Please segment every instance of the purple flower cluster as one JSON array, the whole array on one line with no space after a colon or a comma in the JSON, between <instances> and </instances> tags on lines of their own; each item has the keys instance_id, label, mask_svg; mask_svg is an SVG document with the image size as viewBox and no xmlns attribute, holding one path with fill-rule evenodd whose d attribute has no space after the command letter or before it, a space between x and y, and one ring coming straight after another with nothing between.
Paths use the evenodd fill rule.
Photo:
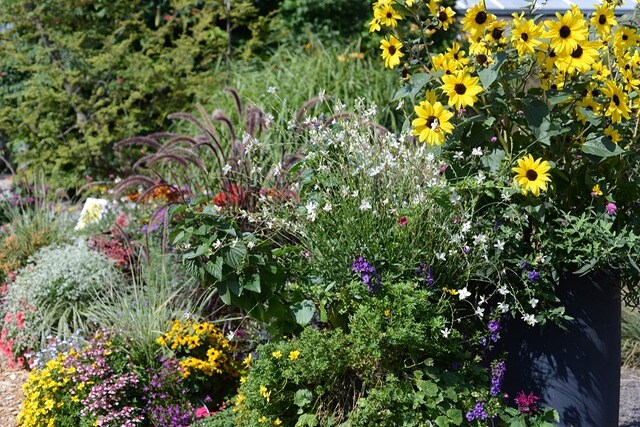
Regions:
<instances>
[{"instance_id":1,"label":"purple flower cluster","mask_svg":"<svg viewBox=\"0 0 640 427\"><path fill-rule=\"evenodd\" d=\"M418 267L417 272L418 276L419 276L424 279L428 286L434 285L433 284L435 279L434 278L432 270L432 267L427 264L423 263Z\"/></svg>"},{"instance_id":2,"label":"purple flower cluster","mask_svg":"<svg viewBox=\"0 0 640 427\"><path fill-rule=\"evenodd\" d=\"M382 285L381 276L376 272L375 267L368 263L364 257L360 256L352 262L352 269L354 273L359 273L363 282L367 287L367 289L371 292L381 289Z\"/></svg>"},{"instance_id":3,"label":"purple flower cluster","mask_svg":"<svg viewBox=\"0 0 640 427\"><path fill-rule=\"evenodd\" d=\"M500 321L496 320L490 320L487 326L490 334L490 340L494 343L498 341L500 337L499 333L501 329L501 326Z\"/></svg>"},{"instance_id":4,"label":"purple flower cluster","mask_svg":"<svg viewBox=\"0 0 640 427\"><path fill-rule=\"evenodd\" d=\"M466 413L466 418L468 421L479 420L486 420L488 416L487 412L484 408L484 404L481 402L476 402L474 408L470 411Z\"/></svg>"},{"instance_id":5,"label":"purple flower cluster","mask_svg":"<svg viewBox=\"0 0 640 427\"><path fill-rule=\"evenodd\" d=\"M191 404L186 400L187 389L183 384L182 368L176 359L171 359L161 358L161 367L154 369L152 368L147 370L149 378L143 389L144 394L142 399L146 404L145 412L149 421L154 425L177 427L188 427L194 420L194 410Z\"/></svg>"},{"instance_id":6,"label":"purple flower cluster","mask_svg":"<svg viewBox=\"0 0 640 427\"><path fill-rule=\"evenodd\" d=\"M506 369L506 365L504 361L496 362L492 367L491 386L490 391L491 395L496 396L500 393L504 376L505 371Z\"/></svg>"},{"instance_id":7,"label":"purple flower cluster","mask_svg":"<svg viewBox=\"0 0 640 427\"><path fill-rule=\"evenodd\" d=\"M528 278L530 282L535 282L539 280L540 278L540 273L535 270L533 270L528 273Z\"/></svg>"}]
</instances>

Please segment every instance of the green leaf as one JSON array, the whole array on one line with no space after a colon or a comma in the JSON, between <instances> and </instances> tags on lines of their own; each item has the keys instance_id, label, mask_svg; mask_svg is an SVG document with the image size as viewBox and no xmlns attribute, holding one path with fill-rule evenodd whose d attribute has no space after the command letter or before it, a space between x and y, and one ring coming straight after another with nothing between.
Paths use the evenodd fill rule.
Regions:
<instances>
[{"instance_id":1,"label":"green leaf","mask_svg":"<svg viewBox=\"0 0 640 427\"><path fill-rule=\"evenodd\" d=\"M296 321L299 325L304 326L308 325L311 321L316 311L315 305L312 301L308 300L304 300L295 304L291 306L291 310L294 317Z\"/></svg>"},{"instance_id":2,"label":"green leaf","mask_svg":"<svg viewBox=\"0 0 640 427\"><path fill-rule=\"evenodd\" d=\"M418 73L413 75L410 79L408 83L403 87L397 91L391 101L393 102L405 97L410 96L413 98L423 89L426 84L432 80L439 78L443 74L442 70L432 73Z\"/></svg>"},{"instance_id":3,"label":"green leaf","mask_svg":"<svg viewBox=\"0 0 640 427\"><path fill-rule=\"evenodd\" d=\"M294 404L300 408L303 408L309 405L313 402L313 395L311 391L307 389L301 389L296 392L294 398Z\"/></svg>"},{"instance_id":4,"label":"green leaf","mask_svg":"<svg viewBox=\"0 0 640 427\"><path fill-rule=\"evenodd\" d=\"M483 89L486 91L497 78L498 76L498 72L504 62L506 55L503 53L498 53L496 56L496 61L492 64L478 72L478 75L482 84Z\"/></svg>"},{"instance_id":5,"label":"green leaf","mask_svg":"<svg viewBox=\"0 0 640 427\"><path fill-rule=\"evenodd\" d=\"M209 260L205 265L205 270L218 281L222 280L223 270L223 261L222 257L218 256L214 261Z\"/></svg>"},{"instance_id":6,"label":"green leaf","mask_svg":"<svg viewBox=\"0 0 640 427\"><path fill-rule=\"evenodd\" d=\"M566 101L571 98L573 94L566 92L555 90L550 90L546 92L549 103L553 106L561 103Z\"/></svg>"},{"instance_id":7,"label":"green leaf","mask_svg":"<svg viewBox=\"0 0 640 427\"><path fill-rule=\"evenodd\" d=\"M442 416L438 416L435 420L435 424L440 427L448 427L449 425L449 423L446 417L441 415Z\"/></svg>"},{"instance_id":8,"label":"green leaf","mask_svg":"<svg viewBox=\"0 0 640 427\"><path fill-rule=\"evenodd\" d=\"M461 410L452 408L447 411L447 415L449 418L451 423L455 425L461 425L463 422L463 414Z\"/></svg>"},{"instance_id":9,"label":"green leaf","mask_svg":"<svg viewBox=\"0 0 640 427\"><path fill-rule=\"evenodd\" d=\"M488 167L492 173L498 171L505 157L505 150L495 149L491 154L483 156L481 160L483 166Z\"/></svg>"},{"instance_id":10,"label":"green leaf","mask_svg":"<svg viewBox=\"0 0 640 427\"><path fill-rule=\"evenodd\" d=\"M243 283L243 289L245 289L252 292L259 293L261 292L261 282L260 275L256 273L257 274L254 274L247 280Z\"/></svg>"},{"instance_id":11,"label":"green leaf","mask_svg":"<svg viewBox=\"0 0 640 427\"><path fill-rule=\"evenodd\" d=\"M318 426L319 423L315 415L316 414L302 414L298 419L295 425L295 427L314 427Z\"/></svg>"},{"instance_id":12,"label":"green leaf","mask_svg":"<svg viewBox=\"0 0 640 427\"><path fill-rule=\"evenodd\" d=\"M235 242L228 246L223 252L224 262L230 267L236 270L240 268L244 265L245 258L247 254L247 248L245 244L241 242Z\"/></svg>"},{"instance_id":13,"label":"green leaf","mask_svg":"<svg viewBox=\"0 0 640 427\"><path fill-rule=\"evenodd\" d=\"M218 292L222 301L227 305L231 305L231 294L229 289L226 283L219 283L217 286Z\"/></svg>"},{"instance_id":14,"label":"green leaf","mask_svg":"<svg viewBox=\"0 0 640 427\"><path fill-rule=\"evenodd\" d=\"M419 389L424 391L427 395L427 396L432 397L436 396L438 393L439 389L436 383L431 381L427 381L421 380L423 381L417 381L417 386Z\"/></svg>"},{"instance_id":15,"label":"green leaf","mask_svg":"<svg viewBox=\"0 0 640 427\"><path fill-rule=\"evenodd\" d=\"M582 147L582 152L591 155L604 159L610 157L623 154L626 152L621 147L613 143L610 139L603 135L589 134Z\"/></svg>"},{"instance_id":16,"label":"green leaf","mask_svg":"<svg viewBox=\"0 0 640 427\"><path fill-rule=\"evenodd\" d=\"M543 125L545 121L548 122L548 118L550 113L548 106L542 101L536 98L525 98L523 101L523 109L524 115L529 125L533 129L540 129Z\"/></svg>"}]
</instances>

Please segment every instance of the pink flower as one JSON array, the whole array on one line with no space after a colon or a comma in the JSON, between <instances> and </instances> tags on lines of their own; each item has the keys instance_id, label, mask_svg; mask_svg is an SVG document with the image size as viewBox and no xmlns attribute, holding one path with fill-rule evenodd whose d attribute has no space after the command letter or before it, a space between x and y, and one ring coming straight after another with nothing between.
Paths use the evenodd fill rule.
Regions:
<instances>
[{"instance_id":1,"label":"pink flower","mask_svg":"<svg viewBox=\"0 0 640 427\"><path fill-rule=\"evenodd\" d=\"M529 415L537 412L538 408L537 402L540 398L531 391L527 396L522 390L519 395L514 399L515 403L518 405L518 409L521 413Z\"/></svg>"},{"instance_id":2,"label":"pink flower","mask_svg":"<svg viewBox=\"0 0 640 427\"><path fill-rule=\"evenodd\" d=\"M119 213L115 220L116 225L123 229L126 228L129 223L129 219L127 215L125 213L121 212L122 213Z\"/></svg>"},{"instance_id":3,"label":"pink flower","mask_svg":"<svg viewBox=\"0 0 640 427\"><path fill-rule=\"evenodd\" d=\"M404 216L397 220L398 225L401 227L405 227L407 225L408 221L408 219Z\"/></svg>"},{"instance_id":4,"label":"pink flower","mask_svg":"<svg viewBox=\"0 0 640 427\"><path fill-rule=\"evenodd\" d=\"M195 414L196 418L198 419L206 417L210 415L210 412L206 406L203 406L196 409Z\"/></svg>"},{"instance_id":5,"label":"pink flower","mask_svg":"<svg viewBox=\"0 0 640 427\"><path fill-rule=\"evenodd\" d=\"M615 214L617 210L617 206L613 203L608 203L605 207L606 213L610 216L614 215Z\"/></svg>"},{"instance_id":6,"label":"pink flower","mask_svg":"<svg viewBox=\"0 0 640 427\"><path fill-rule=\"evenodd\" d=\"M22 329L24 328L25 314L23 311L19 311L16 316L16 318L18 329Z\"/></svg>"}]
</instances>

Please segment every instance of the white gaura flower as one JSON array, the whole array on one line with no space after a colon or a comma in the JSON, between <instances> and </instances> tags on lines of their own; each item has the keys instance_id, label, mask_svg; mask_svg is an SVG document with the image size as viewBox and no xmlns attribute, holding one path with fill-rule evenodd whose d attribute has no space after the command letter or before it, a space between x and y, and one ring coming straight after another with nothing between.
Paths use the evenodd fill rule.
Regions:
<instances>
[{"instance_id":1,"label":"white gaura flower","mask_svg":"<svg viewBox=\"0 0 640 427\"><path fill-rule=\"evenodd\" d=\"M537 322L533 314L525 314L522 316L522 320L523 320L528 324L531 326L534 326Z\"/></svg>"},{"instance_id":2,"label":"white gaura flower","mask_svg":"<svg viewBox=\"0 0 640 427\"><path fill-rule=\"evenodd\" d=\"M498 310L499 310L503 313L505 313L509 311L510 307L509 303L501 302L497 305Z\"/></svg>"},{"instance_id":3,"label":"white gaura flower","mask_svg":"<svg viewBox=\"0 0 640 427\"><path fill-rule=\"evenodd\" d=\"M451 331L450 329L445 327L446 328L441 329L441 333L444 338L448 338L449 335Z\"/></svg>"},{"instance_id":4,"label":"white gaura flower","mask_svg":"<svg viewBox=\"0 0 640 427\"><path fill-rule=\"evenodd\" d=\"M437 260L445 261L446 259L446 254L444 252L440 252L435 255Z\"/></svg>"},{"instance_id":5,"label":"white gaura flower","mask_svg":"<svg viewBox=\"0 0 640 427\"><path fill-rule=\"evenodd\" d=\"M498 249L499 251L503 251L504 249L505 242L504 242L499 239L498 239L496 244L494 244L494 247Z\"/></svg>"},{"instance_id":6,"label":"white gaura flower","mask_svg":"<svg viewBox=\"0 0 640 427\"><path fill-rule=\"evenodd\" d=\"M475 313L478 317L482 318L484 314L485 309L479 306L478 306L475 311Z\"/></svg>"},{"instance_id":7,"label":"white gaura flower","mask_svg":"<svg viewBox=\"0 0 640 427\"><path fill-rule=\"evenodd\" d=\"M472 156L477 156L479 157L483 155L483 151L482 150L480 147L474 147L471 153Z\"/></svg>"},{"instance_id":8,"label":"white gaura flower","mask_svg":"<svg viewBox=\"0 0 640 427\"><path fill-rule=\"evenodd\" d=\"M458 290L458 295L460 300L463 300L470 296L471 294L467 289L466 287L463 288Z\"/></svg>"},{"instance_id":9,"label":"white gaura flower","mask_svg":"<svg viewBox=\"0 0 640 427\"><path fill-rule=\"evenodd\" d=\"M323 210L327 212L331 212L332 210L332 204L328 202L324 205Z\"/></svg>"},{"instance_id":10,"label":"white gaura flower","mask_svg":"<svg viewBox=\"0 0 640 427\"><path fill-rule=\"evenodd\" d=\"M360 207L359 207L361 211L370 210L371 210L372 206L369 200L367 199L363 199L361 202Z\"/></svg>"},{"instance_id":11,"label":"white gaura flower","mask_svg":"<svg viewBox=\"0 0 640 427\"><path fill-rule=\"evenodd\" d=\"M533 298L529 301L529 305L530 304L532 308L534 308L538 305L539 301L538 299L534 298Z\"/></svg>"},{"instance_id":12,"label":"white gaura flower","mask_svg":"<svg viewBox=\"0 0 640 427\"><path fill-rule=\"evenodd\" d=\"M506 295L510 293L510 291L508 290L506 285L502 285L499 289L498 287L498 291L502 296Z\"/></svg>"},{"instance_id":13,"label":"white gaura flower","mask_svg":"<svg viewBox=\"0 0 640 427\"><path fill-rule=\"evenodd\" d=\"M305 207L307 214L307 219L313 222L315 221L317 217L317 213L316 212L317 206L316 202L312 201L309 201L305 206Z\"/></svg>"}]
</instances>

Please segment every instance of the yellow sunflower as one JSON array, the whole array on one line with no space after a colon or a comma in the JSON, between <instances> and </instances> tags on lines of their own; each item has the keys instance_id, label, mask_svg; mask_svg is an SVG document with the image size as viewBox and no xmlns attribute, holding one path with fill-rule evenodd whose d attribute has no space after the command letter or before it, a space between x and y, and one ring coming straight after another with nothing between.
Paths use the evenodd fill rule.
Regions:
<instances>
[{"instance_id":1,"label":"yellow sunflower","mask_svg":"<svg viewBox=\"0 0 640 427\"><path fill-rule=\"evenodd\" d=\"M384 39L381 41L380 48L383 50L381 55L385 62L385 67L389 68L393 68L400 64L400 58L404 56L400 49L403 47L402 43L392 35L388 39Z\"/></svg>"},{"instance_id":2,"label":"yellow sunflower","mask_svg":"<svg viewBox=\"0 0 640 427\"><path fill-rule=\"evenodd\" d=\"M463 27L463 31L470 33L473 36L477 34L483 35L487 26L491 25L496 19L495 15L486 12L484 1L476 4L466 12L465 16L461 21Z\"/></svg>"},{"instance_id":3,"label":"yellow sunflower","mask_svg":"<svg viewBox=\"0 0 640 427\"><path fill-rule=\"evenodd\" d=\"M419 136L419 142L427 142L430 146L437 145L442 145L445 139L445 134L451 134L453 131L453 126L449 120L453 117L453 113L445 109L440 102L433 103L426 101L413 108L418 116L412 123L413 129L411 134Z\"/></svg>"},{"instance_id":4,"label":"yellow sunflower","mask_svg":"<svg viewBox=\"0 0 640 427\"><path fill-rule=\"evenodd\" d=\"M544 22L548 30L545 37L550 39L550 45L559 56L568 55L580 44L588 39L588 31L586 22L580 13L573 9L566 11L564 15L556 12L557 21L548 20Z\"/></svg>"},{"instance_id":5,"label":"yellow sunflower","mask_svg":"<svg viewBox=\"0 0 640 427\"><path fill-rule=\"evenodd\" d=\"M535 48L541 45L540 37L543 35L543 30L541 25L537 25L532 19L523 19L524 12L521 15L513 14L514 19L512 23L512 35L511 40L519 55L532 54L535 52Z\"/></svg>"},{"instance_id":6,"label":"yellow sunflower","mask_svg":"<svg viewBox=\"0 0 640 427\"><path fill-rule=\"evenodd\" d=\"M548 162L544 161L540 158L536 160L530 154L516 161L519 166L511 168L516 174L514 181L521 189L523 194L531 193L537 197L540 195L540 191L546 191L549 183L551 180L549 172L550 166Z\"/></svg>"},{"instance_id":7,"label":"yellow sunflower","mask_svg":"<svg viewBox=\"0 0 640 427\"><path fill-rule=\"evenodd\" d=\"M601 61L597 61L591 67L594 72L592 76L593 79L597 81L604 81L610 74L610 72L607 66Z\"/></svg>"},{"instance_id":8,"label":"yellow sunflower","mask_svg":"<svg viewBox=\"0 0 640 427\"><path fill-rule=\"evenodd\" d=\"M374 9L374 18L378 19L378 20L381 25L388 26L395 28L397 25L397 21L402 19L402 16L395 11L390 3L383 3L381 6Z\"/></svg>"},{"instance_id":9,"label":"yellow sunflower","mask_svg":"<svg viewBox=\"0 0 640 427\"><path fill-rule=\"evenodd\" d=\"M477 100L477 95L484 89L478 84L479 78L470 76L466 71L462 70L452 74L443 76L442 80L444 84L440 87L449 98L448 105L460 109L467 106L472 106Z\"/></svg>"},{"instance_id":10,"label":"yellow sunflower","mask_svg":"<svg viewBox=\"0 0 640 427\"><path fill-rule=\"evenodd\" d=\"M613 123L620 123L623 117L628 120L630 117L630 109L627 95L613 80L607 80L604 87L601 92L607 97L609 102L604 104L603 108L605 108L604 114L606 117L610 117Z\"/></svg>"},{"instance_id":11,"label":"yellow sunflower","mask_svg":"<svg viewBox=\"0 0 640 427\"><path fill-rule=\"evenodd\" d=\"M463 67L469 63L469 59L465 57L466 53L461 47L461 46L458 42L454 42L451 47L448 48L444 54L445 58L449 60L455 61L457 63L459 68Z\"/></svg>"},{"instance_id":12,"label":"yellow sunflower","mask_svg":"<svg viewBox=\"0 0 640 427\"><path fill-rule=\"evenodd\" d=\"M436 28L441 28L445 30L445 31L449 29L449 26L453 24L455 15L455 12L449 7L440 6L440 9L437 15L438 24Z\"/></svg>"},{"instance_id":13,"label":"yellow sunflower","mask_svg":"<svg viewBox=\"0 0 640 427\"><path fill-rule=\"evenodd\" d=\"M585 73L591 69L592 64L596 62L599 58L598 48L599 44L596 42L585 41L580 44L572 51L570 55L564 56L560 58L555 62L558 69L570 75L576 72Z\"/></svg>"},{"instance_id":14,"label":"yellow sunflower","mask_svg":"<svg viewBox=\"0 0 640 427\"><path fill-rule=\"evenodd\" d=\"M614 129L609 126L610 127L608 127L604 129L604 133L613 143L617 144L621 141L622 137L620 135L619 131Z\"/></svg>"},{"instance_id":15,"label":"yellow sunflower","mask_svg":"<svg viewBox=\"0 0 640 427\"><path fill-rule=\"evenodd\" d=\"M595 10L590 21L591 26L595 29L597 34L601 36L605 35L610 34L612 26L617 26L618 24L615 18L614 11L614 6L604 1L601 5L595 4Z\"/></svg>"},{"instance_id":16,"label":"yellow sunflower","mask_svg":"<svg viewBox=\"0 0 640 427\"><path fill-rule=\"evenodd\" d=\"M483 37L489 44L493 46L497 45L501 46L507 44L507 37L505 36L506 30L507 22L503 20L496 20L487 26L487 34Z\"/></svg>"}]
</instances>

